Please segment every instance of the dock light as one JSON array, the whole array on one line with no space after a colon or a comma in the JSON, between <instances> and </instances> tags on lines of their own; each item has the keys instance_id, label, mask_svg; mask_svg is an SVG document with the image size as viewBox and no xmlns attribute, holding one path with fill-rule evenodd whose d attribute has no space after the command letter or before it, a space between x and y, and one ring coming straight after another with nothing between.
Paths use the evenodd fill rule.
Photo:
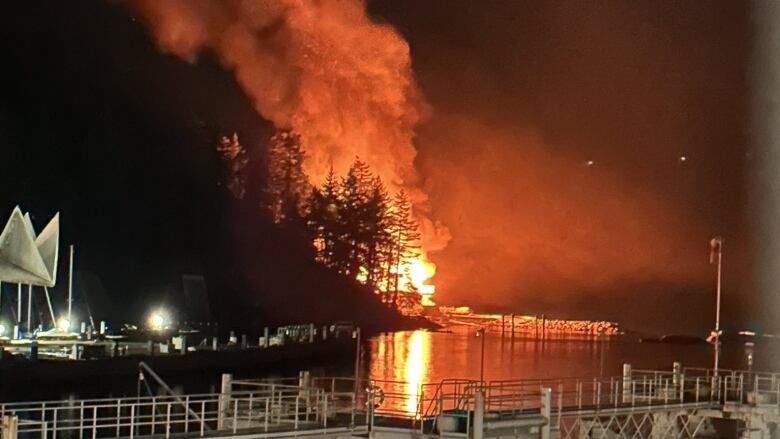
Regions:
<instances>
[{"instance_id":1,"label":"dock light","mask_svg":"<svg viewBox=\"0 0 780 439\"><path fill-rule=\"evenodd\" d=\"M58 320L57 324L58 328L62 331L69 331L71 327L71 323L69 319L63 317Z\"/></svg>"},{"instance_id":2,"label":"dock light","mask_svg":"<svg viewBox=\"0 0 780 439\"><path fill-rule=\"evenodd\" d=\"M0 336L1 336L5 335L7 328L5 324L0 323Z\"/></svg>"},{"instance_id":3,"label":"dock light","mask_svg":"<svg viewBox=\"0 0 780 439\"><path fill-rule=\"evenodd\" d=\"M153 330L158 331L163 330L168 320L166 313L162 310L154 310L150 315L148 319L148 326Z\"/></svg>"}]
</instances>

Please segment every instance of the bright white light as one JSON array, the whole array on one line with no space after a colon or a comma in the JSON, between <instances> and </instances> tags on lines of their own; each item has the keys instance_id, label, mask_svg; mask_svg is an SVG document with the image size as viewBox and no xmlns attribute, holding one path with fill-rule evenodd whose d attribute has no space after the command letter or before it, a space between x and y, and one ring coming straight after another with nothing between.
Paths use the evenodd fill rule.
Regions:
<instances>
[{"instance_id":1,"label":"bright white light","mask_svg":"<svg viewBox=\"0 0 780 439\"><path fill-rule=\"evenodd\" d=\"M685 155L681 156L680 155L679 160L682 164L683 163L687 161L687 156L683 156Z\"/></svg>"},{"instance_id":2,"label":"bright white light","mask_svg":"<svg viewBox=\"0 0 780 439\"><path fill-rule=\"evenodd\" d=\"M57 324L59 329L63 331L69 331L71 327L71 322L67 318L63 317L59 319L58 324Z\"/></svg>"},{"instance_id":3,"label":"bright white light","mask_svg":"<svg viewBox=\"0 0 780 439\"><path fill-rule=\"evenodd\" d=\"M593 160L589 160L586 162L586 166L589 167L591 167L595 165L595 162Z\"/></svg>"},{"instance_id":4,"label":"bright white light","mask_svg":"<svg viewBox=\"0 0 780 439\"><path fill-rule=\"evenodd\" d=\"M4 324L0 324L0 336L1 336L5 334L7 329L5 325Z\"/></svg>"},{"instance_id":5,"label":"bright white light","mask_svg":"<svg viewBox=\"0 0 780 439\"><path fill-rule=\"evenodd\" d=\"M163 330L168 320L165 313L163 310L156 310L148 317L148 326L153 330L158 330L156 331Z\"/></svg>"}]
</instances>

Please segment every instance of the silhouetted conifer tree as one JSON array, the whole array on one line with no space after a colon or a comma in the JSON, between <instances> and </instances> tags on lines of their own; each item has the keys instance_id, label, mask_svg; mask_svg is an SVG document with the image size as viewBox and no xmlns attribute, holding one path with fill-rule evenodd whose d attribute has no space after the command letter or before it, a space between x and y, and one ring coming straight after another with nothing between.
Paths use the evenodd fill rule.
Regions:
<instances>
[{"instance_id":1,"label":"silhouetted conifer tree","mask_svg":"<svg viewBox=\"0 0 780 439\"><path fill-rule=\"evenodd\" d=\"M248 156L245 150L239 141L237 133L233 133L231 137L225 136L220 137L217 147L217 150L221 157L227 168L227 173L224 184L235 198L242 199L246 192L246 174L245 169L248 162Z\"/></svg>"},{"instance_id":2,"label":"silhouetted conifer tree","mask_svg":"<svg viewBox=\"0 0 780 439\"><path fill-rule=\"evenodd\" d=\"M309 194L311 189L308 179L303 170L304 153L301 148L300 136L291 131L283 129L270 138L268 150L268 176L267 189L269 197L269 206L273 218L275 222L291 221L296 222L305 216Z\"/></svg>"},{"instance_id":3,"label":"silhouetted conifer tree","mask_svg":"<svg viewBox=\"0 0 780 439\"><path fill-rule=\"evenodd\" d=\"M308 210L307 223L316 252L317 261L333 269L338 269L336 262L338 253L342 253L341 227L340 210L341 204L339 183L331 166L324 185L320 188L315 188L312 192L308 204Z\"/></svg>"},{"instance_id":4,"label":"silhouetted conifer tree","mask_svg":"<svg viewBox=\"0 0 780 439\"><path fill-rule=\"evenodd\" d=\"M413 217L412 205L404 191L400 190L394 198L392 209L389 215L388 231L391 243L388 258L390 275L387 290L390 294L390 305L399 306L398 302L401 276L405 274L407 279L409 268L407 262L419 255L419 247L416 245L420 238L417 224ZM407 290L413 287L412 285L405 285Z\"/></svg>"}]
</instances>

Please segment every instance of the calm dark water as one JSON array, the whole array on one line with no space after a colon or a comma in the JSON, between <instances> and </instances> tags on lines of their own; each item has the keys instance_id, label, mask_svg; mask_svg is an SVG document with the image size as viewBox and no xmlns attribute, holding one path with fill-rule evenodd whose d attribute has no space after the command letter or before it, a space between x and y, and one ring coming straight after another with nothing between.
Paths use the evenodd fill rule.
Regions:
<instances>
[{"instance_id":1,"label":"calm dark water","mask_svg":"<svg viewBox=\"0 0 780 439\"><path fill-rule=\"evenodd\" d=\"M661 369L670 370L674 361L681 361L683 366L712 367L714 359L713 346L707 343L683 344L659 343L640 343L637 338L627 336L569 339L553 338L542 341L530 338L511 337L488 333L484 339L485 361L484 380L535 378L614 376L621 374L623 363L631 363L636 369ZM368 348L368 372L373 379L401 381L412 383L433 383L449 378L479 379L482 338L476 336L475 330L461 327L445 332L411 331L384 334L371 339ZM775 370L780 352L780 341L757 342L754 349L754 370ZM745 343L735 341L724 343L721 353L720 368L748 369Z\"/></svg>"},{"instance_id":2,"label":"calm dark water","mask_svg":"<svg viewBox=\"0 0 780 439\"><path fill-rule=\"evenodd\" d=\"M684 366L713 367L713 347L706 343L691 344L640 343L636 338L623 336L582 339L549 338L543 341L519 336L514 338L488 333L484 338L485 360L485 380L540 378L619 376L625 361L640 369L670 369L673 361L681 361ZM383 334L366 340L363 351L361 373L374 379L401 382L399 391L413 395L420 384L436 383L449 378L479 379L482 338L476 336L474 329L460 327L440 332L412 331ZM46 380L24 383L20 392L3 391L0 400L7 401L118 396L135 396L138 378L134 375L106 382L50 382ZM236 378L251 378L295 376L300 369L308 369L316 376L353 376L354 360L346 356L337 358L331 356L302 363L285 362L271 370L246 370L236 374ZM210 392L219 390L220 370L201 373L176 374L163 377L169 384L182 392ZM780 341L757 342L754 351L754 370L780 370ZM722 347L721 368L747 369L744 343L728 342ZM415 399L410 398L410 410Z\"/></svg>"},{"instance_id":3,"label":"calm dark water","mask_svg":"<svg viewBox=\"0 0 780 439\"><path fill-rule=\"evenodd\" d=\"M712 368L714 360L713 346L705 342L691 344L641 343L636 337L618 336L595 338L550 338L542 340L488 333L484 338L484 377L485 381L532 378L597 377L621 376L623 363L631 363L635 369L671 370L673 361L681 361L683 366ZM383 381L380 385L386 394L392 391L396 395L383 402L391 409L412 414L416 413L422 385L454 378L479 380L483 337L477 337L474 329L461 327L444 332L413 331L384 334L373 338L369 341L364 359L367 363L364 369L372 379ZM754 370L780 370L777 361L780 357L780 341L763 341L753 346ZM748 369L745 342L724 342L720 356L720 368Z\"/></svg>"}]
</instances>

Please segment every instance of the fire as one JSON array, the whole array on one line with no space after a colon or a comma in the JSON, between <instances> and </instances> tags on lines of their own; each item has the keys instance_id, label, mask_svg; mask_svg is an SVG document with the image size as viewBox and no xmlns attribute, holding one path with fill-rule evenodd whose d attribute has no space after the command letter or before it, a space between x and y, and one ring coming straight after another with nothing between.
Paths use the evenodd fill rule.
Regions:
<instances>
[{"instance_id":1,"label":"fire","mask_svg":"<svg viewBox=\"0 0 780 439\"><path fill-rule=\"evenodd\" d=\"M431 283L432 279L436 272L436 265L426 260L424 256L419 256L407 259L400 264L400 271L398 283L398 291L403 292L417 292L421 297L421 302L423 306L433 306L436 304L431 300L431 296L435 293L435 285ZM359 282L364 283L368 282L368 270L364 267L359 267L359 272L356 278ZM379 291L388 291L387 284L381 284L377 286ZM396 269L391 266L390 273L396 273Z\"/></svg>"},{"instance_id":2,"label":"fire","mask_svg":"<svg viewBox=\"0 0 780 439\"><path fill-rule=\"evenodd\" d=\"M435 265L429 262L422 256L418 256L408 262L409 275L403 279L401 283L405 290L415 290L423 296L429 296L435 294L435 286L429 283L436 271ZM413 288L409 288L410 283Z\"/></svg>"},{"instance_id":3,"label":"fire","mask_svg":"<svg viewBox=\"0 0 780 439\"><path fill-rule=\"evenodd\" d=\"M254 104L257 113L280 129L290 129L299 134L306 157L304 167L313 184L321 184L331 167L342 175L357 156L369 164L392 194L402 189L409 195L421 230L421 255L403 264L410 274L403 274L407 292L415 289L425 297L434 293L435 288L430 281L436 270L425 254L445 247L449 237L446 227L429 217L428 196L422 189L414 163L417 152L413 142L416 127L429 110L412 73L409 44L391 25L374 22L366 12L363 0L322 1L280 0L259 2L208 0L194 2L185 0L133 0L134 4L162 50L194 63L202 52L215 56L226 69L233 72L238 83Z\"/></svg>"}]
</instances>

